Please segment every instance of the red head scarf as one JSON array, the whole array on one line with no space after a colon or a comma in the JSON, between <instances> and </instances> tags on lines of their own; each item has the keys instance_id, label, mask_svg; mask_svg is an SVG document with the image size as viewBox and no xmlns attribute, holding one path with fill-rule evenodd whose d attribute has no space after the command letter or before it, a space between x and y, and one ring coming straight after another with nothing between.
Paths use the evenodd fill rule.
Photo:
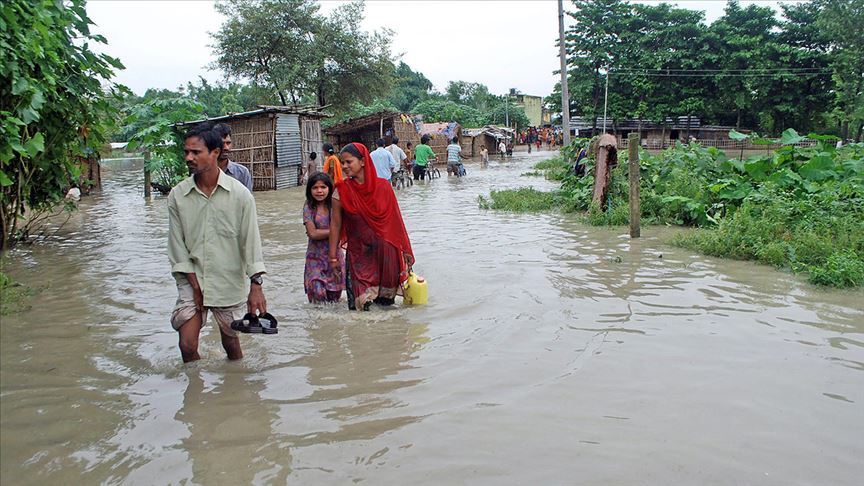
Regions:
<instances>
[{"instance_id":1,"label":"red head scarf","mask_svg":"<svg viewBox=\"0 0 864 486\"><path fill-rule=\"evenodd\" d=\"M378 177L375 167L368 150L364 145L354 142L354 146L361 154L365 163L364 170L364 183L360 184L352 178L346 178L336 184L339 194L340 203L345 211L362 216L365 221L379 237L399 250L402 255L408 255L409 265L414 263L413 252L393 188L388 180ZM404 257L401 261L403 280L407 278ZM341 238L343 242L346 240L345 229L343 224Z\"/></svg>"}]
</instances>

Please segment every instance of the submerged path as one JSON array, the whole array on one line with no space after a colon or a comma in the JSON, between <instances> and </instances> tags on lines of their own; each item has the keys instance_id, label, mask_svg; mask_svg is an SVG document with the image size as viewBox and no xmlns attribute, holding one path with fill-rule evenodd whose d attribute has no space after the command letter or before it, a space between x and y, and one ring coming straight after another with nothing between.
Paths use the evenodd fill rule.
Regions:
<instances>
[{"instance_id":1,"label":"submerged path","mask_svg":"<svg viewBox=\"0 0 864 486\"><path fill-rule=\"evenodd\" d=\"M541 179L519 176L550 153L539 152L482 168L470 163L466 179L444 178L398 191L420 272L430 281L430 305L359 313L307 305L302 284L306 239L301 223L302 189L256 194L269 274L265 286L271 311L283 319L279 336L243 336L245 360L226 363L213 327L202 333L202 362L183 367L168 318L176 296L165 253L167 216L164 197L145 202L139 192L140 165L116 162L105 168L105 192L87 200L56 240L15 250L4 271L40 291L27 314L5 317L0 328L0 464L4 484L286 484L575 484L858 484L864 472L864 306L861 292L819 289L794 276L750 263L709 258L663 244L671 229L646 227L640 240L630 241L626 228L586 228L569 215L500 213L478 209L477 196L495 188L553 185Z\"/></svg>"}]
</instances>

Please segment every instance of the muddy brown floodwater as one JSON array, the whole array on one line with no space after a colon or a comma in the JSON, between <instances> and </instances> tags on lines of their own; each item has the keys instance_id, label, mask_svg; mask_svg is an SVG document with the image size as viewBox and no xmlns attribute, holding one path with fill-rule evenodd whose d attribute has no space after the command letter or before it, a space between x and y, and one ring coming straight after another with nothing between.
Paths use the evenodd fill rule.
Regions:
<instances>
[{"instance_id":1,"label":"muddy brown floodwater","mask_svg":"<svg viewBox=\"0 0 864 486\"><path fill-rule=\"evenodd\" d=\"M709 258L665 245L673 229L643 228L644 239L630 241L624 228L587 228L570 215L502 213L478 209L477 196L495 188L551 184L519 175L550 153L535 153L484 168L469 163L467 176L417 184L398 193L421 273L430 281L430 305L350 314L344 307L314 307L306 302L302 283L306 239L301 223L302 190L256 193L268 271L265 287L271 310L282 319L280 335L241 337L247 358L227 363L213 327L202 333L203 360L184 367L168 319L176 295L165 252L167 221L165 197L146 202L139 191L140 161L106 162L103 194L83 200L81 209L54 239L13 251L3 271L39 290L28 313L2 318L2 435L2 484L352 484L700 484L860 484L864 475L864 291L821 290L794 276L750 263Z\"/></svg>"}]
</instances>

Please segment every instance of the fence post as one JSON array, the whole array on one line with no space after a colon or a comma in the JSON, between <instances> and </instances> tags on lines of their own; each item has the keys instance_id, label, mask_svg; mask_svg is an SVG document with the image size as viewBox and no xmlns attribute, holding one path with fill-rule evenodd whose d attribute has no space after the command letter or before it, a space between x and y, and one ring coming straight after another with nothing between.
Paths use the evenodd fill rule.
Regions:
<instances>
[{"instance_id":1,"label":"fence post","mask_svg":"<svg viewBox=\"0 0 864 486\"><path fill-rule=\"evenodd\" d=\"M630 132L628 140L628 163L629 185L629 206L630 238L636 238L640 237L640 210L640 179L639 148L638 134Z\"/></svg>"},{"instance_id":2,"label":"fence post","mask_svg":"<svg viewBox=\"0 0 864 486\"><path fill-rule=\"evenodd\" d=\"M150 151L144 151L144 197L147 198L151 197L151 172L149 169L150 155Z\"/></svg>"}]
</instances>

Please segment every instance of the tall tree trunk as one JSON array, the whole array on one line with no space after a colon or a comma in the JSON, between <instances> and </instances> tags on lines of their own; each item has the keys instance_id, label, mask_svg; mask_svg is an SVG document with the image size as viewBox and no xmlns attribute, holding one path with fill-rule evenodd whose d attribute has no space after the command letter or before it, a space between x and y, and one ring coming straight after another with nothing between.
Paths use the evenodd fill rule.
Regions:
<instances>
[{"instance_id":1,"label":"tall tree trunk","mask_svg":"<svg viewBox=\"0 0 864 486\"><path fill-rule=\"evenodd\" d=\"M282 91L280 90L279 89L278 94L280 99L283 106L287 105L286 99Z\"/></svg>"}]
</instances>

